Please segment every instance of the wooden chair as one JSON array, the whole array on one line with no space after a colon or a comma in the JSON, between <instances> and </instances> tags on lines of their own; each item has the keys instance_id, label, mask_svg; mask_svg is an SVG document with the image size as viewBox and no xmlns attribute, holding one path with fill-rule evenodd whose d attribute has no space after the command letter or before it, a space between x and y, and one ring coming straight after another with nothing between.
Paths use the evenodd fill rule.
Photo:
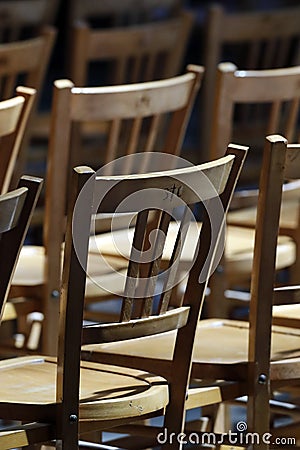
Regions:
<instances>
[{"instance_id":1,"label":"wooden chair","mask_svg":"<svg viewBox=\"0 0 300 450\"><path fill-rule=\"evenodd\" d=\"M64 221L65 207L68 197L67 182L72 165L88 158L83 148L77 148L71 139L74 127L86 122L97 121L110 123L110 131L106 142L99 142L99 158L98 167L128 153L133 153L141 149L145 150L145 157L138 170L146 171L152 160L148 157L151 151L162 151L179 155L185 131L194 99L199 87L203 71L202 67L189 67L186 74L169 79L137 84L92 88L76 88L71 81L56 81L54 89L51 129L46 182L46 205L44 227L44 247L24 246L12 285L11 296L17 297L21 296L38 299L46 319L44 323L43 350L55 353L55 336L53 332L58 316L58 303L61 272L61 247L64 237ZM107 297L108 293L95 288L90 282L86 294L93 302L100 297ZM136 169L125 165L118 173L130 173ZM111 164L105 168L109 171L115 170ZM117 267L118 259L114 259L113 268ZM111 267L103 269L111 273ZM123 259L120 267L124 266Z\"/></svg>"},{"instance_id":2,"label":"wooden chair","mask_svg":"<svg viewBox=\"0 0 300 450\"><path fill-rule=\"evenodd\" d=\"M297 147L288 146L285 138L274 135L267 138L265 147L260 187L252 278L249 322L217 318L200 320L197 327L191 376L194 383L212 387L210 404L216 404L245 395L248 395L248 407L247 432L254 432L261 436L270 430L269 400L273 397L271 392L281 386L289 385L298 380L300 375L299 346L299 330L281 327L274 327L271 334L272 307L279 218L284 177L290 178L299 175L299 152ZM105 345L87 346L83 348L83 357L91 361L114 363L128 367L139 367L145 370L149 367L153 367L155 357L162 361L169 360L172 351L175 334L166 336L158 335L151 339L113 343ZM198 398L192 405L201 406L209 404ZM216 380L231 382L230 386L223 384L217 389ZM266 443L260 440L258 448L267 448ZM194 296L191 291L190 302ZM131 429L132 434L138 431ZM125 432L124 427L119 430Z\"/></svg>"},{"instance_id":3,"label":"wooden chair","mask_svg":"<svg viewBox=\"0 0 300 450\"><path fill-rule=\"evenodd\" d=\"M229 61L246 70L270 69L291 66L300 64L299 40L300 36L299 28L300 14L300 7L282 8L276 10L227 13L220 3L210 6L207 15L203 54L203 64L206 69L201 100L201 140L203 147L203 152L208 151L211 145L211 140L215 137L212 125L214 119L213 100L216 94L217 65L223 61ZM219 141L224 142L221 137Z\"/></svg>"},{"instance_id":4,"label":"wooden chair","mask_svg":"<svg viewBox=\"0 0 300 450\"><path fill-rule=\"evenodd\" d=\"M146 81L171 77L181 73L184 58L193 24L193 16L185 11L175 17L159 21L123 27L103 28L93 28L83 21L72 23L72 39L70 49L70 77L76 86L90 86L94 83L105 85L130 83Z\"/></svg>"},{"instance_id":5,"label":"wooden chair","mask_svg":"<svg viewBox=\"0 0 300 450\"><path fill-rule=\"evenodd\" d=\"M85 22L76 22L72 28L72 36L69 54L70 65L69 70L69 75L75 86L88 86L99 85L103 86L121 84L143 82L173 77L182 72L184 57L192 29L193 19L190 13L182 13L176 17L156 22L121 27L101 28L92 28ZM98 155L98 145L96 140L96 150L93 150L94 141L92 137L99 135L99 123L83 123L80 131L81 137L85 137L85 143L90 138L90 157L89 164L93 165L93 152L96 152L95 160L97 165ZM101 132L106 135L105 123Z\"/></svg>"},{"instance_id":6,"label":"wooden chair","mask_svg":"<svg viewBox=\"0 0 300 450\"><path fill-rule=\"evenodd\" d=\"M164 415L164 426L170 432L181 433L184 422L184 413L195 332L208 280L223 230L224 217L245 156L245 149L230 145L226 156L217 161L198 166L183 167L179 158L173 158L181 163L181 168L139 175L101 176L88 167L78 167L73 172L72 195L69 199L67 228L65 244L57 359L43 356L29 356L0 362L0 418L7 420L20 420L24 424L0 432L0 441L2 449L54 440L57 448L70 450L78 448L78 435L92 430L111 429L118 425L157 416ZM82 326L85 296L86 277L90 275L87 263L91 226L97 214L130 212L137 214L131 260L125 282L123 306L119 322ZM173 357L163 363L156 361L154 371L165 373L165 377L144 371L81 361L81 344L120 342L130 339L139 340L147 336L170 334L173 329L177 335ZM177 271L183 244L193 217L192 206L200 201L207 208L201 232L207 239L199 238L199 245L194 264L190 271L186 294L180 306L169 309L169 299L177 281ZM168 267L160 274L161 251L165 245L168 225L178 207L183 210L178 222L178 235L172 243L173 249ZM159 213L158 227L152 241L153 247L149 252L144 245L152 210ZM166 444L165 448L178 449L182 446L178 443ZM156 154L163 166L166 154ZM140 308L135 309L135 302Z\"/></svg>"},{"instance_id":7,"label":"wooden chair","mask_svg":"<svg viewBox=\"0 0 300 450\"><path fill-rule=\"evenodd\" d=\"M46 25L53 25L58 10L59 0L7 0L0 1L0 12L1 42L14 42L22 39L35 36L40 28Z\"/></svg>"},{"instance_id":8,"label":"wooden chair","mask_svg":"<svg viewBox=\"0 0 300 450\"><path fill-rule=\"evenodd\" d=\"M212 157L216 157L221 149L221 142L228 142L235 138L234 121L234 115L240 104L255 108L256 104L265 107L264 114L264 121L259 123L262 128L259 129L261 134L280 132L293 142L297 142L299 138L298 116L299 112L298 104L299 100L299 94L300 66L291 68L255 71L238 70L232 63L223 63L219 65L216 92L216 98L213 129L214 129L214 136L211 149ZM223 282L224 289L230 289L234 286L246 287L250 279L252 262L251 234L254 243L253 236L256 216L257 190L244 188L241 185L232 202L232 210L228 215L228 241L226 249L227 253L223 267L224 271L216 276L216 284ZM280 225L280 236L276 269L292 268L291 279L296 283L299 272L299 227L298 212L299 182L286 183ZM249 132L256 127L250 120L249 125ZM259 162L261 159L259 145L256 152ZM227 293L232 297L232 292Z\"/></svg>"},{"instance_id":9,"label":"wooden chair","mask_svg":"<svg viewBox=\"0 0 300 450\"><path fill-rule=\"evenodd\" d=\"M298 113L300 66L291 68L257 71L239 71L230 63L221 63L218 68L218 77L213 128L214 132L211 153L212 159L220 156L223 143L238 142L241 136L236 137L233 127L234 116L237 106L251 103L253 108L256 103L271 107L264 114L264 128L260 128L261 138L268 132L282 132L291 142L297 142L298 136ZM210 281L211 292L207 306L207 312L210 317L232 317L232 313L242 309L247 313L253 259L255 218L258 190L243 189L239 180L239 187L231 204L231 210L228 215L227 239L224 257ZM300 241L298 214L299 182L285 183L285 189L280 232L281 236L278 241L277 260L276 267L279 272L286 269L290 269L293 281L297 282L300 271L299 245ZM111 256L116 255L116 247L106 236L102 236L107 254ZM258 131L250 121L249 132L256 130L255 138L257 142ZM231 299L226 302L219 300L225 295ZM251 151L245 165L253 158ZM189 261L191 252L187 252L186 256ZM245 136L241 143L246 145ZM261 144L258 148L262 153ZM254 154L258 152L251 148ZM242 288L245 292L241 293Z\"/></svg>"},{"instance_id":10,"label":"wooden chair","mask_svg":"<svg viewBox=\"0 0 300 450\"><path fill-rule=\"evenodd\" d=\"M24 173L25 163L27 155L27 151L32 129L32 123L34 123L36 115L36 108L38 100L43 84L45 74L54 42L55 32L53 28L44 28L38 37L12 42L0 44L0 57L1 61L0 72L0 79L1 83L0 90L0 99L6 99L12 97L16 87L21 81L24 86L36 89L37 92L30 121L26 129L25 137L23 137L22 150L19 155L18 161L18 165L15 169L15 180L18 180L21 173Z\"/></svg>"}]
</instances>

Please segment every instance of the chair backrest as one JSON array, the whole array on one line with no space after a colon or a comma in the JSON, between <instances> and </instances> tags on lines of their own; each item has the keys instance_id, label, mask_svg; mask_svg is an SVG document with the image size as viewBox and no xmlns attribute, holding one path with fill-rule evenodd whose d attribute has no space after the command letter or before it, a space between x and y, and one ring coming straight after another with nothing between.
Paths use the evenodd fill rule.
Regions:
<instances>
[{"instance_id":1,"label":"chair backrest","mask_svg":"<svg viewBox=\"0 0 300 450\"><path fill-rule=\"evenodd\" d=\"M1 275L0 280L0 298L1 318L3 313L5 304L9 291L12 278L17 262L19 253L22 247L30 221L42 184L42 180L38 178L28 177L25 176L21 178L16 190L0 195L0 271Z\"/></svg>"},{"instance_id":2,"label":"chair backrest","mask_svg":"<svg viewBox=\"0 0 300 450\"><path fill-rule=\"evenodd\" d=\"M53 24L55 19L59 3L59 0L6 0L0 2L0 42L10 42L22 39L29 34L32 38L34 33L35 35L39 28L45 25Z\"/></svg>"},{"instance_id":3,"label":"chair backrest","mask_svg":"<svg viewBox=\"0 0 300 450\"><path fill-rule=\"evenodd\" d=\"M69 3L68 15L69 13L69 24L72 24L76 20L81 19L88 20L103 19L107 25L126 25L136 23L147 22L154 19L158 19L162 17L169 17L176 14L182 6L182 0L122 0L122 2L115 0L103 0L100 2L97 0L71 0Z\"/></svg>"},{"instance_id":4,"label":"chair backrest","mask_svg":"<svg viewBox=\"0 0 300 450\"><path fill-rule=\"evenodd\" d=\"M109 132L105 143L98 142L99 160L97 168L123 155L130 154L143 150L144 157L137 168L131 165L127 158L118 173L126 174L138 171L143 172L149 170L151 161L150 152L158 151L178 155L181 150L181 145L195 96L199 87L203 69L197 66L190 66L186 74L168 79L136 84L89 88L76 88L69 80L59 80L55 82L47 170L44 233L44 241L48 261L46 274L48 298L51 299L52 292L59 292L61 270L60 261L61 245L64 239L66 202L68 198L68 179L70 175L70 168L87 159L84 147L77 149L71 138L73 127L85 122L107 122ZM49 322L57 320L58 304L50 301L48 308L53 309L52 313L46 309L45 314ZM107 164L107 171L115 171L113 165ZM52 330L50 328L48 339L53 342ZM45 325L45 340L47 339L46 324Z\"/></svg>"},{"instance_id":5,"label":"chair backrest","mask_svg":"<svg viewBox=\"0 0 300 450\"><path fill-rule=\"evenodd\" d=\"M250 396L249 405L249 427L254 407L258 411L265 411L264 405L269 405L269 371L272 315L272 304L275 274L275 265L278 234L283 182L287 179L291 180L300 178L300 145L287 145L287 140L279 135L272 135L267 137L263 155L263 159L260 182L256 228L254 256L252 274L250 310L249 320L250 324L249 349L249 359L254 363L251 367L252 373L249 379L253 379L253 396ZM257 414L260 423L254 423L252 428L256 431L268 429L269 423L269 418L267 414Z\"/></svg>"},{"instance_id":6,"label":"chair backrest","mask_svg":"<svg viewBox=\"0 0 300 450\"><path fill-rule=\"evenodd\" d=\"M0 73L1 87L0 94L2 99L9 98L13 93L19 77L22 77L22 81L24 85L40 90L41 86L49 60L55 37L55 30L50 27L44 27L39 36L34 38L13 42L0 44Z\"/></svg>"},{"instance_id":7,"label":"chair backrest","mask_svg":"<svg viewBox=\"0 0 300 450\"><path fill-rule=\"evenodd\" d=\"M203 82L201 139L204 149L209 147L211 136L211 129L210 124L213 117L213 100L215 93L216 71L217 65L222 61L228 61L232 62L242 69L253 70L287 67L300 64L300 32L299 28L300 16L300 7L287 8L274 10L250 12L226 13L221 5L212 5L208 11L203 64L206 69L206 75Z\"/></svg>"},{"instance_id":8,"label":"chair backrest","mask_svg":"<svg viewBox=\"0 0 300 450\"><path fill-rule=\"evenodd\" d=\"M17 87L15 97L0 102L0 145L1 149L0 184L0 193L2 194L8 191L11 186L12 179L20 149L23 137L36 93L35 89L21 87Z\"/></svg>"},{"instance_id":9,"label":"chair backrest","mask_svg":"<svg viewBox=\"0 0 300 450\"><path fill-rule=\"evenodd\" d=\"M212 157L216 157L220 154L223 143L236 139L240 129L243 129L243 135L239 137L241 141L253 139L253 153L261 163L261 140L263 136L273 133L281 133L294 143L299 141L299 123L298 119L299 113L300 83L300 66L288 68L267 70L238 70L232 63L221 63L218 67L214 116L212 126L212 135L210 153ZM246 117L237 110L238 106L249 104L250 108L246 113ZM256 115L255 105L263 106L262 114ZM260 151L255 152L255 144Z\"/></svg>"},{"instance_id":10,"label":"chair backrest","mask_svg":"<svg viewBox=\"0 0 300 450\"><path fill-rule=\"evenodd\" d=\"M74 24L70 49L70 77L77 86L90 86L94 83L104 85L108 85L147 81L171 77L181 73L182 65L193 23L192 15L188 13L182 13L176 17L140 25L110 28L90 28L86 22L79 22Z\"/></svg>"},{"instance_id":11,"label":"chair backrest","mask_svg":"<svg viewBox=\"0 0 300 450\"><path fill-rule=\"evenodd\" d=\"M195 333L204 297L208 279L214 266L216 255L220 256L219 249L226 213L246 152L246 148L230 145L224 158L195 167L180 158L168 155L170 159L180 163L179 168L145 174L133 174L126 177L100 175L87 167L79 167L74 170L72 197L70 201L65 245L58 354L59 392L60 398L72 401L72 412L78 410L80 344L114 342L178 330L173 359L159 362L157 372L167 373L170 383L170 402L166 420L168 431L182 430L184 419L184 407L189 378ZM85 325L82 330L86 277L90 276L87 265L90 231L96 214L128 213L136 213L137 217L127 273L124 280L124 297L119 322ZM204 206L203 220L199 241L189 272L185 294L180 305L169 309L169 301L172 296L172 291L180 281L179 273L180 261L189 227L193 225L193 206L199 203ZM147 236L149 223L153 211L159 215L156 229L151 231L151 249L148 248ZM176 217L179 234L168 240L169 222ZM152 157L159 168L165 163L166 154L153 153ZM162 263L162 255L167 242L169 258ZM98 259L101 265L101 247ZM181 213L178 217L178 207Z\"/></svg>"},{"instance_id":12,"label":"chair backrest","mask_svg":"<svg viewBox=\"0 0 300 450\"><path fill-rule=\"evenodd\" d=\"M10 99L14 94L16 88L20 83L24 86L36 89L36 94L30 121L26 130L18 162L19 169L15 173L17 180L22 172L24 174L26 156L26 152L31 131L32 123L35 119L36 109L41 91L43 86L44 79L53 46L56 32L52 27L47 27L43 29L38 37L12 42L0 44L0 100Z\"/></svg>"}]
</instances>

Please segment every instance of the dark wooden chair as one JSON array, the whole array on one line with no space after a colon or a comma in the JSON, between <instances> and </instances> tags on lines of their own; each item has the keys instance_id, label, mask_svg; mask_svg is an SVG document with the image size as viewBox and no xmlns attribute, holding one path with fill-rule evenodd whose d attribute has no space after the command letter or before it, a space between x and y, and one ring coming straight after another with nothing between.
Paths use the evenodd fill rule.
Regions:
<instances>
[{"instance_id":1,"label":"dark wooden chair","mask_svg":"<svg viewBox=\"0 0 300 450\"><path fill-rule=\"evenodd\" d=\"M102 176L87 167L78 167L73 172L72 194L69 198L67 227L65 243L57 359L44 356L29 356L0 362L0 418L7 420L21 420L23 424L0 432L0 445L11 436L10 446L16 446L53 440L56 448L70 450L78 448L80 435L93 430L112 429L116 426L162 415L168 432L179 434L183 429L194 337L208 281L223 230L226 211L245 157L245 149L230 145L224 158L203 165L182 167L182 159L169 155L168 161L163 153L151 154L161 168L167 162L175 168L144 174ZM86 278L91 275L87 263L89 252L90 231L96 215L127 212L137 213L132 251L128 271L124 281L124 298L119 322L83 325ZM147 371L81 361L81 344L125 342L129 339L138 340L155 335L169 335L174 330L177 336L173 354L169 361L153 360L153 375ZM181 254L188 229L193 223L193 205L200 203L205 205L206 210L194 263L189 272L189 279L184 299L178 307L169 308L169 301L178 281L177 277ZM160 271L161 255L167 239L168 225L178 207L182 214L177 218L178 235L170 244L173 248L168 266ZM151 248L146 248L149 225L151 229ZM157 228L153 228L152 211L158 215ZM165 448L180 448L180 442L166 444ZM205 397L206 388L194 393ZM191 390L189 400L194 396Z\"/></svg>"}]
</instances>

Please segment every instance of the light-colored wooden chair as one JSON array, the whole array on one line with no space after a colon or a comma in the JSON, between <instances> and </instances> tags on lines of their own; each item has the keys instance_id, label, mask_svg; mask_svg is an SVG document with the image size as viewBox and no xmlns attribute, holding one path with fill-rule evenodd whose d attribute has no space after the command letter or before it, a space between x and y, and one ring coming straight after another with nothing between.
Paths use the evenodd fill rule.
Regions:
<instances>
[{"instance_id":1,"label":"light-colored wooden chair","mask_svg":"<svg viewBox=\"0 0 300 450\"><path fill-rule=\"evenodd\" d=\"M72 176L72 194L69 199L62 282L57 359L45 356L29 356L0 362L0 418L7 420L21 420L22 424L0 432L0 444L3 449L50 441L55 448L69 450L78 449L80 435L84 439L84 433L126 424L157 416L164 416L163 428L177 436L183 429L194 337L207 284L223 230L225 215L245 157L245 149L229 146L227 154L217 161L197 166L188 166L164 171L138 175L102 176L85 166L77 167ZM86 277L90 276L87 262L89 251L90 230L96 214L137 213L131 260L124 282L124 300L119 322L83 325ZM120 342L130 339L136 340L169 334L174 330L177 336L173 354L169 361L155 361L152 374L147 371L81 361L81 344ZM193 218L192 206L199 202L204 204L208 212L204 218L194 265L190 270L186 293L181 305L169 309L169 300L178 280L177 275L182 248ZM160 271L161 251L165 245L169 222L179 207L182 213L178 220L178 235L172 242L173 249L168 267ZM155 236L152 240L153 247L149 250L145 241L148 230L148 221L152 221L152 211L159 214ZM194 395L205 397L206 388L189 393L189 403ZM165 449L181 449L180 441L166 444ZM165 154L157 154L162 166L165 162ZM207 239L201 238L202 232Z\"/></svg>"},{"instance_id":2,"label":"light-colored wooden chair","mask_svg":"<svg viewBox=\"0 0 300 450\"><path fill-rule=\"evenodd\" d=\"M268 136L265 147L260 187L252 278L249 322L218 318L200 320L197 327L191 376L193 383L212 387L211 405L247 395L248 405L247 432L254 432L261 437L270 430L270 420L269 401L272 397L272 391L282 386L287 386L300 379L299 341L300 331L291 328L275 327L271 331L273 294L279 218L282 194L282 185L286 175L288 179L299 176L299 150L292 145L288 146L286 139L276 135ZM120 364L128 367L139 367L145 370L153 365L154 358L164 361L169 359L172 351L175 334L166 336L158 335L151 339L113 343L101 346L86 346L83 350L83 357L93 361ZM225 384L220 386L218 392L213 380L222 380L233 383L229 386ZM266 443L260 440L257 448L268 448ZM194 401L194 406L203 406L208 404ZM191 291L191 301L194 296ZM230 428L223 431L228 433ZM120 431L125 432L124 427Z\"/></svg>"},{"instance_id":3,"label":"light-colored wooden chair","mask_svg":"<svg viewBox=\"0 0 300 450\"><path fill-rule=\"evenodd\" d=\"M265 111L264 119L264 127L260 128L261 140L269 132L275 132L279 130L293 142L297 142L298 136L298 114L300 66L291 68L257 71L239 71L232 63L223 63L219 65L213 128L214 132L211 153L212 160L221 155L223 143L239 142L233 128L234 115L238 106L251 103L263 104L271 109ZM243 190L239 181L239 188L235 194L228 217L227 238L224 257L210 282L211 292L207 302L207 309L209 317L230 317L233 311L242 310L247 311L248 306L253 257L255 230L254 231L258 190ZM299 183L295 181L291 183L286 183L284 187L285 192L281 220L280 237L278 241L277 260L276 267L279 272L286 269L290 269L294 278L300 273L298 212L299 192ZM117 252L115 245L103 236L107 255L114 256ZM253 147L245 164L246 167L254 154L259 153ZM256 127L249 122L249 131L258 133ZM230 298L227 303L219 300L224 294ZM259 148L261 161L262 148L260 142ZM191 252L187 252L186 256L189 261ZM254 135L256 142L258 134ZM245 139L241 142L246 145ZM241 295L241 290L246 291Z\"/></svg>"},{"instance_id":4,"label":"light-colored wooden chair","mask_svg":"<svg viewBox=\"0 0 300 450\"><path fill-rule=\"evenodd\" d=\"M300 18L300 7L281 8L261 11L226 12L220 3L209 6L205 23L203 55L203 64L206 69L206 73L203 83L200 117L201 121L200 127L201 132L200 137L203 148L204 157L208 157L210 147L214 132L212 126L214 118L214 100L217 75L217 65L223 61L230 61L242 69L251 70L282 68L300 64L299 42L300 38L299 24ZM219 142L224 142L221 137ZM248 139L247 145L251 144Z\"/></svg>"},{"instance_id":5,"label":"light-colored wooden chair","mask_svg":"<svg viewBox=\"0 0 300 450\"><path fill-rule=\"evenodd\" d=\"M221 63L218 69L218 74L213 128L214 134L211 150L212 157L216 157L221 150L221 142L228 142L233 139L237 139L234 127L234 117L240 105L253 108L257 105L265 107L263 120L260 116L259 131L249 118L249 133L256 128L256 136L268 133L280 132L292 142L297 142L299 138L299 91L300 66L281 69L251 71L239 70L230 63ZM242 188L241 184L232 202L232 210L228 215L228 241L226 249L227 255L223 266L224 271L215 276L215 286L223 281L223 288L231 290L235 285L246 288L251 276L252 258L252 248L249 244L251 235L253 243L254 230L256 218L257 190ZM291 278L296 283L299 272L299 222L298 215L299 183L296 179L293 183L286 183L284 187L284 196L280 224L280 236L276 268L279 270L290 268ZM261 150L259 144L255 150L255 157L261 164ZM233 292L227 294L232 297Z\"/></svg>"},{"instance_id":6,"label":"light-colored wooden chair","mask_svg":"<svg viewBox=\"0 0 300 450\"><path fill-rule=\"evenodd\" d=\"M36 94L36 90L31 88L23 87L17 87L15 94L12 98L7 99L0 102L0 111L1 117L0 121L1 125L0 133L1 141L1 156L0 179L0 190L1 194L7 192L11 187L15 166L22 142L23 137Z\"/></svg>"},{"instance_id":7,"label":"light-colored wooden chair","mask_svg":"<svg viewBox=\"0 0 300 450\"><path fill-rule=\"evenodd\" d=\"M102 86L150 81L169 78L182 73L184 58L192 29L193 19L190 13L182 13L176 17L156 22L121 27L101 28L91 28L87 22L78 22L73 25L69 57L70 62L69 75L75 86ZM93 152L97 153L95 159L97 165L98 155L98 145L96 139L96 150L93 136L99 135L99 122L95 123L86 123L81 126L80 134L86 144L90 138L90 157L89 164L93 166ZM102 131L104 137L107 132L104 123Z\"/></svg>"},{"instance_id":8,"label":"light-colored wooden chair","mask_svg":"<svg viewBox=\"0 0 300 450\"><path fill-rule=\"evenodd\" d=\"M187 124L195 96L198 90L203 72L203 68L197 66L189 67L186 74L167 79L137 84L90 88L75 87L71 81L56 81L54 89L51 130L46 181L46 205L44 227L44 246L24 246L12 285L11 296L17 297L22 296L37 299L45 316L43 340L43 349L55 353L56 347L55 325L58 317L59 291L61 272L61 247L64 237L64 222L65 207L68 197L68 180L71 166L87 158L83 148L76 146L72 140L72 130L85 122L97 121L110 124L107 142L99 142L99 158L98 167L126 154L134 153L141 150L145 153L143 161L140 161L139 171L145 171L151 167L150 152L159 151L179 155ZM107 292L96 289L90 282L87 288L87 297L93 302L100 297L109 296ZM124 165L118 173L131 173L137 169ZM114 258L112 266L118 268L118 258ZM112 164L105 168L112 173L115 169ZM107 272L112 270L111 266L102 269ZM120 267L124 266L123 259Z\"/></svg>"}]
</instances>

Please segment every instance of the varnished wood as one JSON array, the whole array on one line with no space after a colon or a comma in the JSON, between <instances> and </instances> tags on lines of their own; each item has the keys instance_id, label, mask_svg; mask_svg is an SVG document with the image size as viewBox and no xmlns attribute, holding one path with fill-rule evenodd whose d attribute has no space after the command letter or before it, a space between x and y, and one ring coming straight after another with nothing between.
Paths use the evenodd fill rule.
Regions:
<instances>
[{"instance_id":1,"label":"varnished wood","mask_svg":"<svg viewBox=\"0 0 300 450\"><path fill-rule=\"evenodd\" d=\"M41 356L15 358L0 362L0 375L3 379L0 390L0 417L9 420L22 420L24 427L18 426L18 436L24 438L27 422L34 422L51 431L57 449L76 450L78 446L79 435L88 431L110 428L148 417L165 416L164 423L170 432L181 432L184 424L186 395L189 379L195 332L213 262L214 254L210 249L217 245L224 222L224 218L246 154L246 148L230 146L225 157L217 161L201 165L144 174L134 174L125 176L96 174L93 170L85 166L74 168L71 195L69 199L60 308L57 358ZM206 215L201 229L206 239L199 237L200 247L190 272L186 295L180 307L156 311L155 298L150 296L147 282L146 289L140 290L138 283L130 294L132 302L151 301L151 309L145 318L145 310L132 308L132 315L119 323L96 324L92 326L83 324L83 315L91 223L95 215L120 210L139 213L145 209L166 211L161 217L172 216L173 209L183 204L187 207L202 201L211 202L210 206L214 212L217 205L221 208L221 215L216 223L212 243L208 242L210 219ZM146 336L168 334L174 330L177 334L174 347L174 355L170 358L168 377L163 377L159 371L153 374L148 371L81 360L81 343L86 341L95 344L119 340L123 342L129 339L139 340ZM211 402L217 396L221 401L223 392L217 389L197 389L189 401L192 406L200 398L204 402ZM145 263L143 256L147 243L135 237L134 242L141 241L140 256L132 254L137 264L152 266L151 260ZM144 236L148 226L147 220L137 220L135 226L135 236ZM43 435L36 426L31 432L31 442L43 442ZM135 281L143 280L143 274L151 272L137 270ZM134 193L143 200L125 203ZM149 255L158 265L161 258L156 252ZM159 280L155 271L153 282L159 286ZM12 436L12 442L16 442L16 432L4 436ZM180 444L172 444L166 448L180 448ZM149 206L145 202L148 192L151 202ZM175 247L180 240L176 237L172 240ZM143 216L152 222L152 215L148 214ZM158 248L154 239L153 250ZM175 289L175 282L168 289ZM157 238L161 243L161 237L158 232ZM153 191L156 200L153 206ZM104 192L108 193L101 202ZM174 262L171 253L170 264ZM186 223L186 214L182 220Z\"/></svg>"},{"instance_id":2,"label":"varnished wood","mask_svg":"<svg viewBox=\"0 0 300 450\"><path fill-rule=\"evenodd\" d=\"M52 324L57 322L59 306L58 302L61 273L61 251L65 229L65 207L69 193L68 180L70 176L70 168L74 161L86 163L85 146L73 146L71 129L87 121L114 123L123 119L149 120L153 116L164 117L175 116L165 128L162 120L155 129L150 127L152 146L149 150L163 151L173 154L179 154L193 103L202 78L203 68L196 66L191 66L184 75L157 81L105 87L75 87L70 80L56 80L54 88L51 131L47 169L45 222L44 227L44 248L28 248L22 252L19 265L12 286L13 295L23 296L29 291L32 296L40 301L42 311L47 319L44 324L43 349L55 354L56 350ZM97 166L114 159L116 155L108 152L109 145L115 138L114 127L112 127L113 138L108 138L108 143L100 144ZM119 156L126 153L126 148L130 148L130 143L125 141L127 135L130 141L129 125L125 134L121 133L115 144ZM152 156L144 154L140 158L138 171L151 171ZM134 170L131 164L115 168L113 163L107 166L108 173L129 173ZM103 264L103 268L94 266L93 276L101 276L112 271L108 264ZM88 282L87 295L91 301L97 299L97 287ZM112 258L110 263L118 269L122 268L122 258L117 258L114 263ZM143 140L147 133L139 137L137 149L144 151ZM98 289L98 298L111 297L110 293ZM32 272L28 273L28 257L32 266ZM163 169L161 162L158 169ZM35 286L32 280L38 281Z\"/></svg>"},{"instance_id":3,"label":"varnished wood","mask_svg":"<svg viewBox=\"0 0 300 450\"><path fill-rule=\"evenodd\" d=\"M229 49L231 56L230 60L244 70L270 69L300 65L299 42L300 7L270 9L266 11L255 11L227 12L220 3L210 6L207 13L205 30L204 59L203 63L206 68L206 75L203 87L202 105L204 113L200 115L202 119L201 134L204 149L210 148L210 141L214 139L212 125L214 118L213 108L214 103L213 99L216 94L217 65L224 60ZM282 130L272 129L267 132L277 132Z\"/></svg>"},{"instance_id":4,"label":"varnished wood","mask_svg":"<svg viewBox=\"0 0 300 450\"><path fill-rule=\"evenodd\" d=\"M31 105L32 113L29 121L28 112L25 116L28 123L26 127L24 122L22 133L23 135L21 150L16 161L16 154L14 157L14 164L9 169L8 179L12 179L12 169L13 171L13 182L15 186L20 176L23 174L28 154L28 145L32 130L31 125L35 118L36 114L36 109L51 53L54 44L55 34L54 28L48 27L41 29L37 37L30 38L11 42L0 43L0 96L2 100L11 98L15 94L15 90L22 76L22 82L24 86L35 89L36 93L33 105ZM15 2L19 4L24 2ZM21 145L20 141L17 146Z\"/></svg>"},{"instance_id":5,"label":"varnished wood","mask_svg":"<svg viewBox=\"0 0 300 450\"><path fill-rule=\"evenodd\" d=\"M224 380L233 382L240 387L240 395L249 395L248 429L262 434L269 431L269 400L271 396L271 387L281 389L298 380L300 375L299 352L299 330L285 327L273 327L271 334L272 312L272 302L281 294L279 289L273 293L278 226L285 166L287 170L291 160L297 161L298 146L288 145L285 138L276 135L268 137L265 149L261 179L256 238L254 248L255 257L252 272L252 287L250 297L250 328L247 322L219 319L200 320L197 329L191 375L193 380L207 380L207 386L216 387L212 380ZM146 338L139 340L84 347L84 356L95 361L116 361L123 366L141 367L145 369L159 363L158 367L167 377L171 370L169 366L174 347L175 334L170 332L167 336L157 335L150 340ZM220 391L212 389L211 400L217 402L234 399L234 390L219 398ZM285 289L287 298L288 291L297 293L298 287ZM296 176L297 164L293 164L293 176ZM272 337L272 347L269 346Z\"/></svg>"},{"instance_id":6,"label":"varnished wood","mask_svg":"<svg viewBox=\"0 0 300 450\"><path fill-rule=\"evenodd\" d=\"M300 66L263 70L238 70L236 66L231 63L222 63L218 66L214 116L213 135L211 143L211 155L218 155L218 148L221 142L233 139L235 135L234 128L235 118L238 113L237 108L242 105L248 105L254 109L256 104L262 107L270 106L259 119L259 131L253 132L258 122L246 121L250 134L255 136L255 141L261 132L261 137L260 141L252 143L253 151L257 155L258 171L261 163L261 139L265 134L281 132L292 142L297 142L299 138L298 123L297 117L299 113L299 90ZM251 273L248 269L248 281L244 270L246 261L248 258L248 268L251 268L252 258L243 235L250 233L254 237L255 217L258 190L250 189L249 197L252 207L247 207L247 188L244 188L238 195L235 209L228 214L228 238L227 244L228 252L228 267L226 257L223 266L216 278L214 286L223 283L225 290L240 286L249 290ZM299 194L299 185L295 182L286 184L280 224L280 234L284 236L278 241L277 269L291 268L291 280L296 283L299 276L299 216L297 202ZM252 182L256 188L257 180ZM241 137L241 142L248 137ZM241 285L237 283L240 277ZM249 134L248 138L250 143L251 136ZM234 247L236 241L238 249ZM239 226L244 227L238 231ZM253 230L247 232L246 228Z\"/></svg>"},{"instance_id":7,"label":"varnished wood","mask_svg":"<svg viewBox=\"0 0 300 450\"><path fill-rule=\"evenodd\" d=\"M92 28L85 22L75 22L73 26L70 53L70 79L78 86L85 86L90 84L90 63L94 64L93 77L99 77L104 85L118 84L148 81L170 77L180 73L192 29L193 19L189 13L183 13L177 17L140 25L108 28ZM109 73L105 77L105 72ZM98 72L96 69L98 63Z\"/></svg>"}]
</instances>

